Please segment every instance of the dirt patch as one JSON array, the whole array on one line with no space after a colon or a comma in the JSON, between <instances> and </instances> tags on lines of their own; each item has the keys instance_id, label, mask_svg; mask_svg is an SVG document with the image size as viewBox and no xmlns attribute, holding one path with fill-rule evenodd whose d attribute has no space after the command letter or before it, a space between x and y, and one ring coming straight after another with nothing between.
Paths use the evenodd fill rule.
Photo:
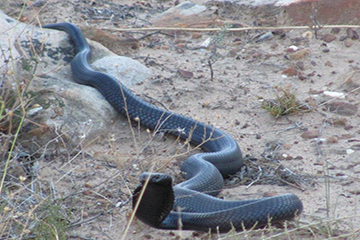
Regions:
<instances>
[{"instance_id":1,"label":"dirt patch","mask_svg":"<svg viewBox=\"0 0 360 240\"><path fill-rule=\"evenodd\" d=\"M263 230L268 237L288 238L280 233L285 229L296 238L326 238L340 235L350 239L359 237L358 197L359 191L359 146L360 122L358 118L359 91L360 81L358 72L360 43L355 34L346 29L322 29L316 32L305 30L229 32L226 28L215 33L203 32L192 33L184 31L178 32L165 31L120 33L115 31L106 31L115 39L124 40L124 45L113 44L112 51L125 54L147 65L154 72L154 77L143 84L132 88L138 95L151 97L154 104L160 102L173 111L214 125L231 134L238 142L255 177L245 183L234 176L221 196L226 199L242 199L289 193L297 194L304 203L304 211L296 223L269 230ZM179 166L185 157L194 151L172 137L162 136L153 136L135 124L130 128L125 118L118 132L110 134L107 142L87 147L81 146L80 151L71 149L67 153L39 159L37 182L46 181L49 185L45 193L61 200L62 207L67 207L67 220L72 222L67 239L121 239L127 226L131 211L130 195L137 184L137 177L141 172L153 169L171 174L180 181ZM119 1L45 1L29 2L20 20L33 24L54 22L70 21L76 24L100 29L148 26L155 17L174 4L173 2ZM208 234L189 231L164 231L151 228L135 220L125 238L130 239L208 239ZM281 96L284 90L294 93L296 99L308 109L301 109L285 116L274 117L261 105L265 101L275 102L277 96ZM22 1L12 1L2 6L2 10L17 19L23 6ZM274 179L279 173L261 172L260 168L296 175L296 181L288 181L284 178ZM250 25L246 17L234 13L227 18ZM251 233L238 233L238 238L251 238ZM213 42L206 48L200 47L208 38ZM88 37L103 42L90 32ZM226 238L226 236L213 234L212 238ZM261 235L254 230L255 239ZM262 174L260 182L255 179ZM45 186L36 186L41 190Z\"/></svg>"}]
</instances>

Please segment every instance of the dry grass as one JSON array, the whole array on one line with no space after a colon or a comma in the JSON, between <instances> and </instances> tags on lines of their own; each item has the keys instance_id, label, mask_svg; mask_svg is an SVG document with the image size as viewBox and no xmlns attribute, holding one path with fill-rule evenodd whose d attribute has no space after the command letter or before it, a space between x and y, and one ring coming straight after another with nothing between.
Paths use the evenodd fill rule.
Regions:
<instances>
[{"instance_id":1,"label":"dry grass","mask_svg":"<svg viewBox=\"0 0 360 240\"><path fill-rule=\"evenodd\" d=\"M296 113L303 110L309 110L310 108L305 104L301 104L297 98L296 97L296 92L292 92L288 89L286 89L280 88L281 95L276 92L275 100L263 99L262 100L261 108L268 110L270 114L276 118L278 118L282 116L294 113Z\"/></svg>"}]
</instances>

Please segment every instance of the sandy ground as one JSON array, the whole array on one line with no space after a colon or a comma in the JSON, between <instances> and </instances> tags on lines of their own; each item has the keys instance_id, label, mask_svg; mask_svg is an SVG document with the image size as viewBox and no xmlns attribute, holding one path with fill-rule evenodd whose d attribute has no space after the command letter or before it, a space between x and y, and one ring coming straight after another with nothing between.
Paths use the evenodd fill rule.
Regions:
<instances>
[{"instance_id":1,"label":"sandy ground","mask_svg":"<svg viewBox=\"0 0 360 240\"><path fill-rule=\"evenodd\" d=\"M210 123L230 133L238 142L244 155L252 157L254 164L268 156L268 164L281 165L298 176L296 184L289 185L273 179L260 181L248 187L249 182L242 183L234 178L221 195L226 199L242 199L289 193L297 194L304 203L304 211L297 223L305 229L294 233L294 239L321 238L349 233L354 240L359 233L358 200L359 186L359 123L357 108L359 97L356 87L360 80L358 73L360 42L354 39L345 47L345 41L340 41L341 36L346 36L346 29L340 29L340 33L331 33L331 29L324 29L319 32L320 37L330 33L336 36L335 40L327 43L323 40L315 39L313 32L306 35L305 30L287 31L268 40L259 42L251 39L259 33L254 31L238 33L200 33L196 36L185 32L170 35L154 34L138 41L139 49L113 49L146 64L153 72L154 77L143 84L132 88L137 94L150 96L155 104L159 101L173 111ZM153 139L145 130L134 125L131 132L126 119L119 117L119 130L115 133L109 133L109 139L104 143L87 148L78 156L59 156L56 160L45 159L40 165L39 180L52 179L56 184L58 195L64 197L67 206L71 206L72 220L80 223L69 230L69 239L122 239L131 213L130 194L137 183L137 176L143 171L154 169L174 175L179 180L178 167L185 158L183 144L170 137L158 136ZM79 24L87 23L91 28L114 27L114 20L106 19L92 20L88 16L89 9L105 9L111 5L102 1L49 1L38 14L42 23L69 21ZM113 4L130 6L136 2L137 8L127 11L135 16L128 15L126 20L116 19L116 27L137 27L145 25L166 8L173 5L173 1L152 2L113 0ZM275 99L277 95L282 95L282 88L295 93L296 98L311 109L276 118L261 106L261 100ZM134 220L125 239L178 239L182 237L205 239L208 234L189 231L164 231L151 228ZM209 36L222 40L209 50L198 48ZM14 3L2 9L11 16L16 17L21 7ZM288 48L294 44L307 51L304 55L292 57ZM38 8L29 8L25 10L23 21L31 21ZM332 228L304 227L328 219ZM324 96L324 91L345 93L343 100ZM339 104L333 108L324 101L348 103L352 106ZM311 138L301 134L305 133L318 133L318 138ZM136 39L149 33L130 33ZM213 74L212 81L208 62L211 57ZM289 75L295 70L291 66L302 74ZM276 232L285 231L281 227ZM113 209L115 203L120 207ZM277 161L273 161L275 152ZM237 238L245 238L244 234ZM288 239L284 236L278 239ZM139 153L146 146L145 150Z\"/></svg>"}]
</instances>

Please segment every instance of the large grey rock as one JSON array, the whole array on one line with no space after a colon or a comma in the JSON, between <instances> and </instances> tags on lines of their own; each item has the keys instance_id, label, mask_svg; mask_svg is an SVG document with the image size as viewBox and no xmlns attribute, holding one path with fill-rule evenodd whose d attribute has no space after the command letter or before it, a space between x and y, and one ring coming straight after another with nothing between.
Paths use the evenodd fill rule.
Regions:
<instances>
[{"instance_id":1,"label":"large grey rock","mask_svg":"<svg viewBox=\"0 0 360 240\"><path fill-rule=\"evenodd\" d=\"M3 88L16 93L17 89L28 86L24 98L28 104L26 120L21 130L18 143L25 152L32 153L48 154L54 151L71 150L79 146L84 146L90 143L107 138L114 133L114 129L126 123L95 88L77 84L73 81L70 66L70 62L74 55L74 51L68 35L64 32L30 26L20 23L0 12L0 46L5 56L10 61L3 67L10 68L6 71L12 74L7 75ZM117 56L98 43L89 41L93 51L93 66L114 76L129 87L139 83L151 76L151 71L140 63L129 58Z\"/></svg>"}]
</instances>

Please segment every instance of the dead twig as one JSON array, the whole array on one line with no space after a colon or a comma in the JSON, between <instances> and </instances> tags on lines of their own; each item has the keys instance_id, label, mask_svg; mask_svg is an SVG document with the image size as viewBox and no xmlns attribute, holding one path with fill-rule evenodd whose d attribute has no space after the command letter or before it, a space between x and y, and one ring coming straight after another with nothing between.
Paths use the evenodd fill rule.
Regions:
<instances>
[{"instance_id":1,"label":"dead twig","mask_svg":"<svg viewBox=\"0 0 360 240\"><path fill-rule=\"evenodd\" d=\"M101 28L102 30L117 31L123 32L146 31L177 31L198 32L217 32L223 30L223 28L187 28L165 27L150 27L148 28ZM254 27L232 28L228 28L227 31L232 32L238 32L252 30L285 30L306 29L310 30L314 29L318 29L319 25L316 25L312 26L286 26L264 27ZM323 28L360 28L360 25L324 25L320 27Z\"/></svg>"}]
</instances>

